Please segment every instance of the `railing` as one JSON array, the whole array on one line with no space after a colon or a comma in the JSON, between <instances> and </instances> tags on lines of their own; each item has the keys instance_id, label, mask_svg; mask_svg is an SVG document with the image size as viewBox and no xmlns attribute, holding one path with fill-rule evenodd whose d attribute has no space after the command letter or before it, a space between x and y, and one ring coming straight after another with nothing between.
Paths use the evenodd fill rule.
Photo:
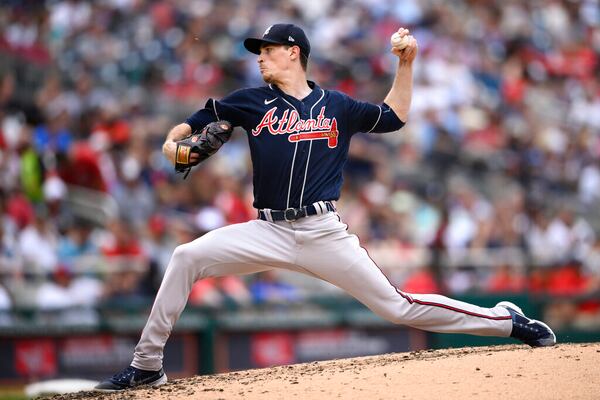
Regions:
<instances>
[{"instance_id":1,"label":"railing","mask_svg":"<svg viewBox=\"0 0 600 400\"><path fill-rule=\"evenodd\" d=\"M549 262L545 259L537 257L521 248L515 247L493 248L471 248L455 249L439 251L436 258L432 249L420 247L398 250L381 248L377 246L376 242L371 243L363 243L369 250L370 255L380 267L387 269L402 269L408 271L430 266L435 258L442 269L449 272L466 267L487 270L509 265L514 272L525 273L528 267L547 266ZM111 273L134 270L142 273L148 267L144 265L149 261L144 257L120 256L106 256L99 254L94 254L69 258L68 263L71 267L71 272L75 274L92 273ZM99 197L98 193L79 190L73 193L73 203L78 203L83 197L96 198L96 205L85 203L78 211L82 215L87 215L98 220L109 220L117 217L117 206L111 196ZM22 268L23 261L18 258L11 258L4 256L0 256L0 273L9 273ZM555 264L561 262L557 259ZM26 271L32 273L36 271Z\"/></svg>"},{"instance_id":2,"label":"railing","mask_svg":"<svg viewBox=\"0 0 600 400\"><path fill-rule=\"evenodd\" d=\"M113 197L106 193L89 189L79 186L69 185L67 197L65 201L65 206L72 212L74 216L81 217L100 225L106 225L107 222L118 217L119 213L119 208L117 203Z\"/></svg>"}]
</instances>

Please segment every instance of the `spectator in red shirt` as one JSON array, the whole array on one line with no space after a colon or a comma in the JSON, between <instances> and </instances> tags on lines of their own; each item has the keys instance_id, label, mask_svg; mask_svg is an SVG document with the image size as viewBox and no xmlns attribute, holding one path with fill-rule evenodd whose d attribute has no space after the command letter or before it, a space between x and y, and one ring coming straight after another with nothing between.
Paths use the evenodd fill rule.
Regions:
<instances>
[{"instance_id":1,"label":"spectator in red shirt","mask_svg":"<svg viewBox=\"0 0 600 400\"><path fill-rule=\"evenodd\" d=\"M61 153L57 154L57 167L59 175L66 184L79 186L103 192L107 192L107 186L101 171L97 155L91 147L86 143L80 142L73 145L67 154Z\"/></svg>"}]
</instances>

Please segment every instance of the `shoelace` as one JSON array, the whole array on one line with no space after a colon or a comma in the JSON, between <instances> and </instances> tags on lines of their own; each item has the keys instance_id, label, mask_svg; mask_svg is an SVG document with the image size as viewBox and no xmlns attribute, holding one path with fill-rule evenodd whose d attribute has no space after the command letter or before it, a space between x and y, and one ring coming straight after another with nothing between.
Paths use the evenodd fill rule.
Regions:
<instances>
[{"instance_id":1,"label":"shoelace","mask_svg":"<svg viewBox=\"0 0 600 400\"><path fill-rule=\"evenodd\" d=\"M535 325L531 324L528 324L516 323L516 325L522 329L525 329L529 333L533 335L538 335L541 333L540 330L533 326Z\"/></svg>"},{"instance_id":2,"label":"shoelace","mask_svg":"<svg viewBox=\"0 0 600 400\"><path fill-rule=\"evenodd\" d=\"M126 383L130 382L131 378L131 377L135 375L135 369L130 366L126 368L126 369L119 373L115 374L112 378L112 380Z\"/></svg>"},{"instance_id":3,"label":"shoelace","mask_svg":"<svg viewBox=\"0 0 600 400\"><path fill-rule=\"evenodd\" d=\"M537 323L530 324L530 320L526 317L520 316L522 319L527 321L527 323L519 321L515 321L514 324L520 329L522 334L526 340L536 340L547 336L547 331Z\"/></svg>"}]
</instances>

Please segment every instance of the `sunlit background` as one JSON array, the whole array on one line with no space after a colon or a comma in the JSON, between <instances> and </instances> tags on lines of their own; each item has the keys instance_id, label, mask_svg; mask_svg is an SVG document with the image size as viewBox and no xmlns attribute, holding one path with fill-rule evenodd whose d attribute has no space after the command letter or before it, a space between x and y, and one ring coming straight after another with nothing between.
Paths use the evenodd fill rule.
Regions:
<instances>
[{"instance_id":1,"label":"sunlit background","mask_svg":"<svg viewBox=\"0 0 600 400\"><path fill-rule=\"evenodd\" d=\"M440 293L486 306L508 299L555 328L559 341L600 341L600 64L600 3L596 0L473 1L307 0L284 1L132 0L2 0L0 12L0 393L19 398L23 384L57 378L103 379L128 364L173 249L213 229L257 217L252 205L252 174L245 133L237 129L231 142L184 180L161 155L161 145L169 129L201 107L209 97L219 98L238 88L262 84L254 56L242 47L244 37L261 34L273 22L293 22L305 28L312 46L308 77L325 88L340 90L358 99L380 103L389 89L396 62L389 50L389 36L402 25L419 40L412 107L407 125L399 133L355 135L346 168L340 215L396 286L411 293ZM189 303L166 349L165 365L169 378L324 359L464 345L514 343L508 340L432 334L390 325L331 285L298 274L276 271L249 276L202 280L194 285Z\"/></svg>"}]
</instances>

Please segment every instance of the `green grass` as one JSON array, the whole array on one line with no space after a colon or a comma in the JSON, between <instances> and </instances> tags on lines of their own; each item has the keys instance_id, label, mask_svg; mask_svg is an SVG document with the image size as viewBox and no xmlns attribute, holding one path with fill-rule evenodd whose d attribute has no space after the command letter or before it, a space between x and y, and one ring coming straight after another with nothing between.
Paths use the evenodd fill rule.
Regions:
<instances>
[{"instance_id":1,"label":"green grass","mask_svg":"<svg viewBox=\"0 0 600 400\"><path fill-rule=\"evenodd\" d=\"M25 394L20 391L8 391L6 392L2 390L0 392L0 400L27 400L29 399Z\"/></svg>"}]
</instances>

